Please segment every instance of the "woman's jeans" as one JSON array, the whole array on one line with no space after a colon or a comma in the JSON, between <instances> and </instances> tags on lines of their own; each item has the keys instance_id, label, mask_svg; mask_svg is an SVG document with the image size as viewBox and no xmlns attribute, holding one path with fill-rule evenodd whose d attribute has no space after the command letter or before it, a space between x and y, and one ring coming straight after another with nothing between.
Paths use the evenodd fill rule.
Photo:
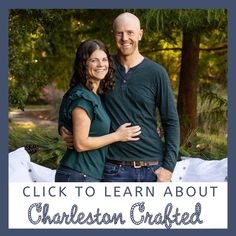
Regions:
<instances>
[{"instance_id":1,"label":"woman's jeans","mask_svg":"<svg viewBox=\"0 0 236 236\"><path fill-rule=\"evenodd\" d=\"M91 177L90 177L83 173L72 169L64 166L59 166L57 170L56 169L55 182L99 182L102 180Z\"/></svg>"},{"instance_id":2,"label":"woman's jeans","mask_svg":"<svg viewBox=\"0 0 236 236\"><path fill-rule=\"evenodd\" d=\"M155 173L156 170L161 167L162 163L160 162L156 165L151 166L147 166L139 168L136 168L132 166L127 166L106 162L104 173L104 177L103 182L155 182L157 181L157 177Z\"/></svg>"}]
</instances>

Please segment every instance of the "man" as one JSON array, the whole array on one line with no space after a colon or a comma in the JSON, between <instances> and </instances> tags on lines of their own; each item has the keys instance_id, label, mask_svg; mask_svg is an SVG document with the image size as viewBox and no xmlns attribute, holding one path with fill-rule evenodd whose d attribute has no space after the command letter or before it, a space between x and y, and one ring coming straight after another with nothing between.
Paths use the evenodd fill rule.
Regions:
<instances>
[{"instance_id":1,"label":"man","mask_svg":"<svg viewBox=\"0 0 236 236\"><path fill-rule=\"evenodd\" d=\"M162 182L170 182L173 170L175 166L178 153L179 141L179 121L168 76L164 68L158 64L142 56L139 51L138 44L143 35L143 31L140 27L140 21L136 16L127 12L121 14L114 20L113 27L115 41L117 49L117 56L114 57L116 67L115 82L116 80L115 89L108 94L103 100L107 111L111 119L111 133L118 128L121 124L129 122L133 125L140 125L142 132L139 136L139 141L133 142L118 142L109 146L109 151L104 172L104 182L151 182L155 181ZM159 112L164 133L164 146L157 132L157 108ZM71 136L62 127L61 134L69 147L71 140Z\"/></svg>"}]
</instances>

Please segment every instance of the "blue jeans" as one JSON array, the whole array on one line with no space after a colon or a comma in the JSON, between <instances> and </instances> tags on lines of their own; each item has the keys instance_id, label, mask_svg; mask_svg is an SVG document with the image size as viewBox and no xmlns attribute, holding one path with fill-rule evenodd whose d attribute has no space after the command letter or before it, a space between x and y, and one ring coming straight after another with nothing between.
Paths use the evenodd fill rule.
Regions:
<instances>
[{"instance_id":1,"label":"blue jeans","mask_svg":"<svg viewBox=\"0 0 236 236\"><path fill-rule=\"evenodd\" d=\"M157 177L155 173L156 170L161 167L161 162L160 162L156 165L138 168L135 168L131 166L125 166L108 162L106 162L104 172L104 177L103 182L155 182L157 181Z\"/></svg>"},{"instance_id":2,"label":"blue jeans","mask_svg":"<svg viewBox=\"0 0 236 236\"><path fill-rule=\"evenodd\" d=\"M59 166L56 171L55 180L55 182L99 182L102 180L91 177L88 176L83 173L72 169L64 166Z\"/></svg>"}]
</instances>

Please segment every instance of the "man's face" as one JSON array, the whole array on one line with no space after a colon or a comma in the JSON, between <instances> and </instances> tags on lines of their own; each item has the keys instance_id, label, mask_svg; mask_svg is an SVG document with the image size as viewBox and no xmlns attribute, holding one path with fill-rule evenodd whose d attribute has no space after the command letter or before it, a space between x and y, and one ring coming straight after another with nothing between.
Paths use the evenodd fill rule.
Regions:
<instances>
[{"instance_id":1,"label":"man's face","mask_svg":"<svg viewBox=\"0 0 236 236\"><path fill-rule=\"evenodd\" d=\"M116 45L117 48L120 54L124 56L128 56L132 55L136 52L138 52L138 41L142 39L143 31L138 27L136 22L131 19L130 20L126 19L121 19L123 20L118 21L115 26L114 29L114 34Z\"/></svg>"}]
</instances>

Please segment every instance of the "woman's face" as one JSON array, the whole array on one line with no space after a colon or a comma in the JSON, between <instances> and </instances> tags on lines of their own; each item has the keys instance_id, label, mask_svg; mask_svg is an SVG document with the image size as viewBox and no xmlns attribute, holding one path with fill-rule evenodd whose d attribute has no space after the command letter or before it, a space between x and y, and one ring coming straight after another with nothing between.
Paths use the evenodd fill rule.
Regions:
<instances>
[{"instance_id":1,"label":"woman's face","mask_svg":"<svg viewBox=\"0 0 236 236\"><path fill-rule=\"evenodd\" d=\"M104 79L107 73L108 73L109 63L107 55L103 50L98 50L100 49L96 50L95 50L88 59L86 65L87 63L87 71L90 78L90 79L95 80L100 80Z\"/></svg>"}]
</instances>

